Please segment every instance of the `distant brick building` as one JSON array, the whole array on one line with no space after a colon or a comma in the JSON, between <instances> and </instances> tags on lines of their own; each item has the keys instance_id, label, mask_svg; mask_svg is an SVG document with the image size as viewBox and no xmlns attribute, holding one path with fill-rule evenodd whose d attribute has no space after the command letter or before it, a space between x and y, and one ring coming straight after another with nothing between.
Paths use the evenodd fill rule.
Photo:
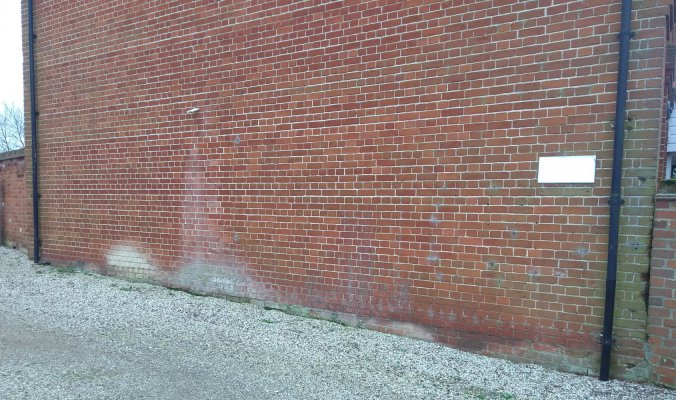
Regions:
<instances>
[{"instance_id":1,"label":"distant brick building","mask_svg":"<svg viewBox=\"0 0 676 400\"><path fill-rule=\"evenodd\" d=\"M104 273L218 295L231 296L439 342L471 350L588 374L597 371L604 300L608 238L608 208L617 81L620 2L607 0L469 1L114 1L34 0L38 126L41 257L50 263L77 265ZM622 197L613 376L674 385L674 265L669 259L659 264L659 278L651 274L651 259L673 255L674 239L665 253L651 246L655 195L666 168L667 109L674 67L665 55L674 38L674 3L666 0L634 1ZM542 158L550 156L587 156L590 183L551 183L538 175L574 171L544 170ZM674 220L673 211L664 211L659 221ZM661 200L660 210L674 208L670 200ZM673 227L658 229L673 240Z\"/></svg>"},{"instance_id":2,"label":"distant brick building","mask_svg":"<svg viewBox=\"0 0 676 400\"><path fill-rule=\"evenodd\" d=\"M29 228L29 209L25 171L24 149L0 153L0 244L18 248L24 250L30 247L31 232Z\"/></svg>"}]
</instances>

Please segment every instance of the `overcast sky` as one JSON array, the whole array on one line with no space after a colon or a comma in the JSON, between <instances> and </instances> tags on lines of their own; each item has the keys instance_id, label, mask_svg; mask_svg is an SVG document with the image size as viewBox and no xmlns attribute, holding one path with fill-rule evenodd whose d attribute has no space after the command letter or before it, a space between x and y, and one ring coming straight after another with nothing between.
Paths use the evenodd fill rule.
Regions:
<instances>
[{"instance_id":1,"label":"overcast sky","mask_svg":"<svg viewBox=\"0 0 676 400\"><path fill-rule=\"evenodd\" d=\"M13 103L19 106L23 107L23 91L21 29L21 0L0 0L0 103L4 102Z\"/></svg>"}]
</instances>

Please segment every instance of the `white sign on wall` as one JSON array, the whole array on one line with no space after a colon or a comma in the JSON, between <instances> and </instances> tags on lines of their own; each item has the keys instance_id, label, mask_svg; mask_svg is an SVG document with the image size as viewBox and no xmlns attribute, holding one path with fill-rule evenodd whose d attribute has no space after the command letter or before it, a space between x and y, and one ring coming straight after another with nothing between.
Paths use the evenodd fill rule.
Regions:
<instances>
[{"instance_id":1,"label":"white sign on wall","mask_svg":"<svg viewBox=\"0 0 676 400\"><path fill-rule=\"evenodd\" d=\"M554 156L550 157L540 157L538 169L538 183L593 183L595 178L596 160L596 156Z\"/></svg>"}]
</instances>

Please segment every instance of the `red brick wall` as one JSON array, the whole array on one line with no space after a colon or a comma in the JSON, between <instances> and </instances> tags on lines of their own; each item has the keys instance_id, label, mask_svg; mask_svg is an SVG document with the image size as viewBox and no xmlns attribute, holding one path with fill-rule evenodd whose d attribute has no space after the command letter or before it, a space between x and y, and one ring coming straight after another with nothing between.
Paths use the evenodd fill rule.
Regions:
<instances>
[{"instance_id":1,"label":"red brick wall","mask_svg":"<svg viewBox=\"0 0 676 400\"><path fill-rule=\"evenodd\" d=\"M0 153L0 200L2 203L0 218L1 218L1 237L4 245L16 247L24 251L27 249L31 240L31 232L29 229L29 205L26 200L28 198L27 193L27 184L25 170L25 164L23 150L6 153Z\"/></svg>"},{"instance_id":2,"label":"red brick wall","mask_svg":"<svg viewBox=\"0 0 676 400\"><path fill-rule=\"evenodd\" d=\"M648 331L650 347L650 361L653 367L653 372L656 382L674 387L676 386L676 196L670 195L657 198L656 203L654 229L653 237L650 282L650 305Z\"/></svg>"},{"instance_id":3,"label":"red brick wall","mask_svg":"<svg viewBox=\"0 0 676 400\"><path fill-rule=\"evenodd\" d=\"M606 264L607 230L620 5L618 1L237 1L231 2L35 0L43 256L53 263L76 263L106 273L207 292L312 308L374 328L414 335L476 351L548 364L584 373L597 371ZM651 0L635 3L624 187L616 327L617 347L613 361L614 375L646 380L650 372L645 360L646 290L654 192L663 103L665 19L670 1ZM597 155L597 181L588 185L543 185L536 182L539 155Z\"/></svg>"},{"instance_id":4,"label":"red brick wall","mask_svg":"<svg viewBox=\"0 0 676 400\"><path fill-rule=\"evenodd\" d=\"M665 26L665 36L667 39L668 47L665 51L665 75L663 83L664 85L664 103L665 105L663 115L662 131L659 150L658 180L662 180L666 178L666 166L668 134L668 123L667 119L669 118L667 101L672 102L672 107L676 107L675 98L676 91L674 89L674 72L676 60L676 33L674 25L669 26ZM676 20L676 7L670 7L670 13L667 18L670 22Z\"/></svg>"}]
</instances>

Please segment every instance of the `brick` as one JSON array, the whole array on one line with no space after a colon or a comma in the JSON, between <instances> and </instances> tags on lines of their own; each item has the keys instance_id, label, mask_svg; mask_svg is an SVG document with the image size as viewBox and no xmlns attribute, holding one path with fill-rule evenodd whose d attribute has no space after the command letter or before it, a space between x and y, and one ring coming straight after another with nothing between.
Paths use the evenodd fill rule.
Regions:
<instances>
[{"instance_id":1,"label":"brick","mask_svg":"<svg viewBox=\"0 0 676 400\"><path fill-rule=\"evenodd\" d=\"M27 184L25 162L23 153L22 151L0 154L0 197L2 214L0 224L1 233L0 238L3 242L2 244L8 246L18 248L25 251L29 248L32 240L29 228L31 224L29 213L29 204L25 201L28 197L27 192ZM11 159L4 157L5 154Z\"/></svg>"},{"instance_id":2,"label":"brick","mask_svg":"<svg viewBox=\"0 0 676 400\"><path fill-rule=\"evenodd\" d=\"M523 360L547 362L569 370L596 369L607 254L608 210L620 8L613 1L573 2L393 2L381 0L333 2L264 0L249 8L243 2L116 1L35 1L40 150L42 257L53 264L81 263L103 273L206 292L372 318L372 327L414 335L410 328L394 328L390 321L414 322L440 342ZM656 184L647 178L658 176L656 155L664 135L665 63L665 4L636 3L630 70L628 116L620 245L617 338L613 370L622 375L620 359L646 372L644 346L647 318L643 295L648 268L667 269L670 234L656 231L659 244L650 256ZM596 155L598 164L595 184L538 185L537 160L542 155ZM654 291L651 310L663 303ZM665 272L653 276L669 280Z\"/></svg>"}]
</instances>

